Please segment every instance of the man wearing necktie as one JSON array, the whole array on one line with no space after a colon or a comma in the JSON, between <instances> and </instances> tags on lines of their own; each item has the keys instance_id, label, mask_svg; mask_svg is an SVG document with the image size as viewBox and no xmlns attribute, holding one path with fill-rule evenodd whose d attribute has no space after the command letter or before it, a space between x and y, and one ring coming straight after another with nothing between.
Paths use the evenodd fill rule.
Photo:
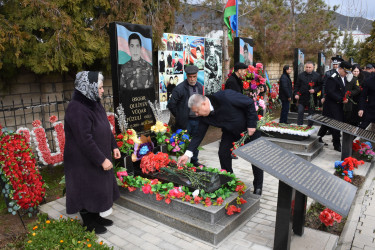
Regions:
<instances>
[{"instance_id":1,"label":"man wearing necktie","mask_svg":"<svg viewBox=\"0 0 375 250\"><path fill-rule=\"evenodd\" d=\"M199 146L205 135L210 124L216 127L222 128L222 135L218 153L220 161L221 168L229 172L233 172L232 165L231 151L230 150L233 146L233 142L238 141L241 137L242 132L247 131L251 138L250 142L260 137L260 132L256 130L258 118L254 103L252 99L240 93L227 89L229 90L220 91L212 95L205 96L196 94L190 97L188 105L191 110L200 118L199 122L198 133L191 141L185 154L179 158L178 165L185 165L194 150ZM254 194L261 195L263 182L263 171L252 164L254 178L253 184L254 186Z\"/></svg>"},{"instance_id":2,"label":"man wearing necktie","mask_svg":"<svg viewBox=\"0 0 375 250\"><path fill-rule=\"evenodd\" d=\"M351 70L352 66L349 62L344 61L339 64L338 73L335 73L327 79L325 90L325 101L323 105L323 115L334 119L338 121L343 121L344 117L343 104L348 103L348 99L343 97L345 97L345 85L348 84L347 75L351 74ZM331 129L332 133L334 150L341 152L340 131L335 129ZM318 133L319 139L321 142L323 137L326 133L329 127L322 125Z\"/></svg>"},{"instance_id":3,"label":"man wearing necktie","mask_svg":"<svg viewBox=\"0 0 375 250\"><path fill-rule=\"evenodd\" d=\"M190 110L188 103L189 97L195 94L203 94L203 85L197 81L198 67L194 65L190 65L186 67L185 72L187 76L187 79L180 83L173 89L172 94L167 106L168 108L175 118L176 122L176 129L181 129L186 130L189 135L194 138L196 135L198 130L199 120L195 113ZM198 149L194 149L191 161L193 165L197 166L201 165L198 161Z\"/></svg>"}]
</instances>

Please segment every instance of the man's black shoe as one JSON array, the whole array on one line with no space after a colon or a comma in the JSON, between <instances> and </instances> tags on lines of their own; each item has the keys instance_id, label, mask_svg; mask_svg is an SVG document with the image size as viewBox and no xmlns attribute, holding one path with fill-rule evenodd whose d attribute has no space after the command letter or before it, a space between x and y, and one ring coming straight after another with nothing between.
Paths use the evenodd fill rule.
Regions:
<instances>
[{"instance_id":1,"label":"man's black shoe","mask_svg":"<svg viewBox=\"0 0 375 250\"><path fill-rule=\"evenodd\" d=\"M334 146L334 150L340 152L341 152L341 146Z\"/></svg>"},{"instance_id":2,"label":"man's black shoe","mask_svg":"<svg viewBox=\"0 0 375 250\"><path fill-rule=\"evenodd\" d=\"M320 138L319 136L319 140L317 140L321 143L324 143L324 146L328 146L328 144L323 141L321 136Z\"/></svg>"},{"instance_id":3,"label":"man's black shoe","mask_svg":"<svg viewBox=\"0 0 375 250\"><path fill-rule=\"evenodd\" d=\"M238 159L238 157L232 154L231 157L233 159Z\"/></svg>"},{"instance_id":4,"label":"man's black shoe","mask_svg":"<svg viewBox=\"0 0 375 250\"><path fill-rule=\"evenodd\" d=\"M253 193L257 195L261 195L262 193L262 189L258 188L259 189L255 189Z\"/></svg>"}]
</instances>

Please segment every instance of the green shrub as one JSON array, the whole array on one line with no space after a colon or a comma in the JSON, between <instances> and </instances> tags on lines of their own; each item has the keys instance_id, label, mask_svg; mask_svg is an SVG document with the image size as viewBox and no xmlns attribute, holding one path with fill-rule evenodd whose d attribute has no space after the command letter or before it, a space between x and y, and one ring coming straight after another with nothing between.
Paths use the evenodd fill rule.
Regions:
<instances>
[{"instance_id":1,"label":"green shrub","mask_svg":"<svg viewBox=\"0 0 375 250\"><path fill-rule=\"evenodd\" d=\"M45 214L43 215L39 215L36 223L29 225L29 232L26 239L24 245L26 249L87 249L91 248L94 249L113 249L102 242L96 242L97 238L94 232L86 232L77 219L66 218L61 218L58 220L49 220Z\"/></svg>"}]
</instances>

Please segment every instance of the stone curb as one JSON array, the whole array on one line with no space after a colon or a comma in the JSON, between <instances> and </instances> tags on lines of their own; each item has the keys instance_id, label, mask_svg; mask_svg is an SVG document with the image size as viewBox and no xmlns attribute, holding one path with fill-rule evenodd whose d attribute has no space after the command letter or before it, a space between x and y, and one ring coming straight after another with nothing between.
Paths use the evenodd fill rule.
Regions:
<instances>
[{"instance_id":1,"label":"stone curb","mask_svg":"<svg viewBox=\"0 0 375 250\"><path fill-rule=\"evenodd\" d=\"M342 232L340 236L336 250L351 249L357 227L361 214L362 207L364 199L366 195L366 192L370 186L375 176L375 169L374 167L375 163L373 160L365 176L366 179L362 187L358 190L356 198L350 210L346 223Z\"/></svg>"}]
</instances>

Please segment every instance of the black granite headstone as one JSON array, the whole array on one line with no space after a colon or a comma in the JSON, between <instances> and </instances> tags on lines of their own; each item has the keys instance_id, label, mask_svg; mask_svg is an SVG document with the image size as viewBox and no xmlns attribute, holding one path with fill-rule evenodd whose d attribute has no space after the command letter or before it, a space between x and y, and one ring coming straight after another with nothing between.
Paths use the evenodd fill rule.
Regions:
<instances>
[{"instance_id":1,"label":"black granite headstone","mask_svg":"<svg viewBox=\"0 0 375 250\"><path fill-rule=\"evenodd\" d=\"M356 187L305 160L286 150L274 144L263 138L260 138L241 147L234 151L234 153L248 161L305 195L313 199L334 211L344 216L348 214L357 189Z\"/></svg>"},{"instance_id":2,"label":"black granite headstone","mask_svg":"<svg viewBox=\"0 0 375 250\"><path fill-rule=\"evenodd\" d=\"M153 72L152 47L152 30L151 26L140 25L127 23L114 22L110 24L110 47L111 57L112 79L113 97L115 109L121 104L125 110L127 125L138 132L148 131L155 122L152 111L148 104L148 99L153 103L155 100L155 92ZM119 131L116 123L117 133Z\"/></svg>"},{"instance_id":3,"label":"black granite headstone","mask_svg":"<svg viewBox=\"0 0 375 250\"><path fill-rule=\"evenodd\" d=\"M331 128L337 129L343 132L343 140L342 144L341 161L348 157L352 155L352 144L354 137L360 137L367 140L371 142L375 142L375 133L346 123L338 121L334 119L318 114L313 115L308 117L308 119Z\"/></svg>"},{"instance_id":4,"label":"black granite headstone","mask_svg":"<svg viewBox=\"0 0 375 250\"><path fill-rule=\"evenodd\" d=\"M321 75L323 76L325 72L325 68L326 58L323 52L319 52L321 53L318 53L318 65L317 72Z\"/></svg>"},{"instance_id":5,"label":"black granite headstone","mask_svg":"<svg viewBox=\"0 0 375 250\"><path fill-rule=\"evenodd\" d=\"M299 48L295 48L294 51L293 72L294 70L294 83L297 81L298 77L298 75L304 71L304 54L303 50Z\"/></svg>"}]
</instances>

